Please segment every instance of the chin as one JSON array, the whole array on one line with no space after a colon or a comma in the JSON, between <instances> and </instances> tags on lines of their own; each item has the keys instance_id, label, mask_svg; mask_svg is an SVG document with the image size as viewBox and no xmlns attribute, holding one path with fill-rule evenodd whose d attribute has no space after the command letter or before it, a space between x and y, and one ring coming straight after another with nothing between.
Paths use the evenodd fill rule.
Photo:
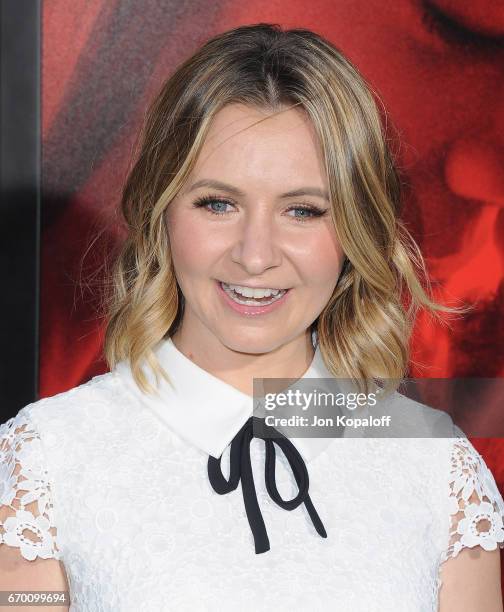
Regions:
<instances>
[{"instance_id":1,"label":"chin","mask_svg":"<svg viewBox=\"0 0 504 612\"><path fill-rule=\"evenodd\" d=\"M248 333L230 333L231 330L227 330L227 332L219 336L222 343L224 345L231 350L242 353L255 354L260 354L270 352L283 343L283 342L273 339L270 334L268 337L264 337L256 330L252 330Z\"/></svg>"},{"instance_id":2,"label":"chin","mask_svg":"<svg viewBox=\"0 0 504 612\"><path fill-rule=\"evenodd\" d=\"M275 334L264 332L263 334L258 330L252 329L234 333L230 329L220 336L221 342L229 349L240 353L255 354L259 355L271 352L288 342L292 337L286 336L279 337Z\"/></svg>"}]
</instances>

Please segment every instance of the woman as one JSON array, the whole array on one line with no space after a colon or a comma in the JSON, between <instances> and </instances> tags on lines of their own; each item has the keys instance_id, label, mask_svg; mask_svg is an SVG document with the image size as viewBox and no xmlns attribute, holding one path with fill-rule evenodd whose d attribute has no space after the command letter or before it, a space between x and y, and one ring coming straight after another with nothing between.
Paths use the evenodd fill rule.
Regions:
<instances>
[{"instance_id":1,"label":"woman","mask_svg":"<svg viewBox=\"0 0 504 612\"><path fill-rule=\"evenodd\" d=\"M389 407L400 397L390 379L401 379L407 370L409 336L417 308L449 312L463 311L434 303L420 280L425 270L420 253L399 220L399 183L373 97L355 68L328 42L312 32L262 24L237 28L211 39L165 83L147 115L137 159L124 188L122 209L128 232L115 266L104 349L111 371L69 391L31 404L2 426L2 505L1 588L70 589L71 610L366 610L434 611L501 610L499 548L504 545L504 502L483 459L453 423L442 438L364 439L346 429L342 438L310 437L267 439L253 414L254 378L309 380L347 378L365 391L381 382ZM410 414L430 415L428 407L407 399Z\"/></svg>"}]
</instances>

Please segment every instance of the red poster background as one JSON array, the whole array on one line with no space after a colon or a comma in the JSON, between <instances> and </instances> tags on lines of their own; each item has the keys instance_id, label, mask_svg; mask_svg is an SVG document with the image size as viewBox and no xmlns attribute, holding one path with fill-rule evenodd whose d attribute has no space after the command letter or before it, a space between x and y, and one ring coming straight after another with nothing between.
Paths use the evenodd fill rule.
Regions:
<instances>
[{"instance_id":1,"label":"red poster background","mask_svg":"<svg viewBox=\"0 0 504 612\"><path fill-rule=\"evenodd\" d=\"M228 1L176 0L161 2L154 0L52 0L43 3L43 149L43 207L40 396L45 397L75 386L107 370L100 356L103 328L96 315L97 296L92 280L106 249L120 238L112 216L130 160L130 152L145 106L166 76L210 35L238 25L263 21L313 29L334 42L357 66L378 93L397 132L400 167L405 178L406 197L403 217L425 256L440 299L477 301L477 309L447 330L420 317L415 330L410 375L414 377L503 377L504 371L503 281L504 249L504 7L488 0L398 0L327 0L309 3L298 0L251 0L248 4ZM504 492L504 439L472 439ZM502 422L501 409L486 396L460 418ZM101 231L102 235L85 254L92 236Z\"/></svg>"}]
</instances>

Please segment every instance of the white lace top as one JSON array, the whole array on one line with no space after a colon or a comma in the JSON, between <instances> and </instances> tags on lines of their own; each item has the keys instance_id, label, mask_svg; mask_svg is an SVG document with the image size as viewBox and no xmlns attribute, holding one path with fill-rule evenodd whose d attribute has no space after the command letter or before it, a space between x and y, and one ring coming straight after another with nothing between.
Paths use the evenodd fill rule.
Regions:
<instances>
[{"instance_id":1,"label":"white lace top","mask_svg":"<svg viewBox=\"0 0 504 612\"><path fill-rule=\"evenodd\" d=\"M308 611L371 612L375 611L436 612L438 605L440 563L468 548L479 546L489 551L504 545L504 502L483 459L465 437L379 439L348 436L332 439L292 439L306 463L309 476L309 494L328 536L320 538L304 504L288 512L273 502L264 481L265 441L255 437L251 442L251 462L258 501L271 546L267 552L256 554L240 486L227 494L217 494L210 484L207 469L209 454L221 458L224 475L229 468L229 443L251 415L251 398L201 369L176 349L171 340L162 340L156 352L175 385L161 384L158 398L140 393L126 364L69 391L27 405L0 427L0 512L0 543L16 548L26 560L54 558L62 561L69 581L71 611L93 612L144 611ZM283 499L293 498L298 491L284 454L277 452L276 484ZM306 376L330 378L318 349ZM408 400L413 409L425 409L421 404Z\"/></svg>"}]
</instances>

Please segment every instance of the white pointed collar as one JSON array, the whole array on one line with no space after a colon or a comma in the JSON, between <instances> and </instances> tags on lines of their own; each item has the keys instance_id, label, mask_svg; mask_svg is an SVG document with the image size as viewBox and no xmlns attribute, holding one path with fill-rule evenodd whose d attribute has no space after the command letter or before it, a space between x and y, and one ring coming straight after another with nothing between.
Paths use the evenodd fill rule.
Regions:
<instances>
[{"instance_id":1,"label":"white pointed collar","mask_svg":"<svg viewBox=\"0 0 504 612\"><path fill-rule=\"evenodd\" d=\"M146 394L139 388L134 379L128 361L121 361L114 368L133 393L171 429L188 442L216 458L220 457L237 433L253 413L254 398L242 392L195 364L176 347L171 338L164 338L152 349L173 383L173 386L160 376L157 394ZM303 457L305 461L309 461L323 450L334 439L330 438L293 438L292 441ZM301 378L333 378L332 374L327 370L317 343L312 363ZM156 388L156 382L152 371L148 367L143 370L149 382ZM355 435L345 430L344 437Z\"/></svg>"}]
</instances>

